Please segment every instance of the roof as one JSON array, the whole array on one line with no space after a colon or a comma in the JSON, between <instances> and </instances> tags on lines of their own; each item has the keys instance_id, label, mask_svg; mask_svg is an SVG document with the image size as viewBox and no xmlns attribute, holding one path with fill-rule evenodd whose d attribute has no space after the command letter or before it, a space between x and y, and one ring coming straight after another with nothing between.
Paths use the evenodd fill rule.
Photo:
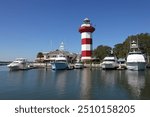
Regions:
<instances>
[{"instance_id":1,"label":"roof","mask_svg":"<svg viewBox=\"0 0 150 117\"><path fill-rule=\"evenodd\" d=\"M105 57L104 60L116 60L116 57L112 56L114 57Z\"/></svg>"}]
</instances>

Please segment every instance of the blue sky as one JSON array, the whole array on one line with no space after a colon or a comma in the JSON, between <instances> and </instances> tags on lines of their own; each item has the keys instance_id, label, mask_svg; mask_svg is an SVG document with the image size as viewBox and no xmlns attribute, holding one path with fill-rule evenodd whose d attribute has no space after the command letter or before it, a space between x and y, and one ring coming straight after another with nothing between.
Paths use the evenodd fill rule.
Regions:
<instances>
[{"instance_id":1,"label":"blue sky","mask_svg":"<svg viewBox=\"0 0 150 117\"><path fill-rule=\"evenodd\" d=\"M93 48L95 48L99 45L107 45L113 47L115 44L123 42L128 36L140 33L150 33L150 0L0 0L0 60L12 60L18 57L24 57L30 60L35 60L36 56L39 51L46 52L57 49L62 41L64 42L66 50L79 53L81 49L80 41L81 42L80 34L78 30L84 18L88 17L91 21L94 26L95 26L96 30L93 34Z\"/></svg>"}]
</instances>

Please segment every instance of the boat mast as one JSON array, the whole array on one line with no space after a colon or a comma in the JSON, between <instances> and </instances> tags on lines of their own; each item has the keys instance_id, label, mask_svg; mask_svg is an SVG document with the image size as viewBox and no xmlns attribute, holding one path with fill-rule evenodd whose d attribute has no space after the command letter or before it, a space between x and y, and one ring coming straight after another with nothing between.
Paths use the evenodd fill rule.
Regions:
<instances>
[{"instance_id":1,"label":"boat mast","mask_svg":"<svg viewBox=\"0 0 150 117\"><path fill-rule=\"evenodd\" d=\"M139 40L137 36L137 48L139 51Z\"/></svg>"}]
</instances>

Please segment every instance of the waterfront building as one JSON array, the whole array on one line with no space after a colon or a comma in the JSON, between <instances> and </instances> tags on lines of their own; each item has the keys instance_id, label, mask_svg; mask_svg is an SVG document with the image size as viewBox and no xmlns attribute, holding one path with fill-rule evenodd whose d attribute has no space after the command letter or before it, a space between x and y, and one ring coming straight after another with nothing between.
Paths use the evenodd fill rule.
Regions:
<instances>
[{"instance_id":1,"label":"waterfront building","mask_svg":"<svg viewBox=\"0 0 150 117\"><path fill-rule=\"evenodd\" d=\"M60 48L53 51L47 52L41 52L43 53L43 57L39 58L36 58L37 63L38 62L42 62L40 61L45 62L52 62L56 59L57 55L61 54L65 56L68 60L71 64L72 63L75 62L78 55L78 54L70 52L65 50L64 44L62 41L59 47Z\"/></svg>"},{"instance_id":2,"label":"waterfront building","mask_svg":"<svg viewBox=\"0 0 150 117\"><path fill-rule=\"evenodd\" d=\"M95 30L95 29L90 22L91 21L87 18L85 18L83 22L83 23L79 29L79 31L81 34L81 59L82 61L91 60L92 58L92 34Z\"/></svg>"}]
</instances>

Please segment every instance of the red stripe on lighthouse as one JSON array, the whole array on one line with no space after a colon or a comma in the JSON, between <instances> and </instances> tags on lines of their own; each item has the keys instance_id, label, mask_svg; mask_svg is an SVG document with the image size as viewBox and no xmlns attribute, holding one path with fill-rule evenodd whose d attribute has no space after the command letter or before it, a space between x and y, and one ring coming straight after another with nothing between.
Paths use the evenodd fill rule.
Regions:
<instances>
[{"instance_id":1,"label":"red stripe on lighthouse","mask_svg":"<svg viewBox=\"0 0 150 117\"><path fill-rule=\"evenodd\" d=\"M79 32L81 33L86 32L91 32L91 33L95 31L95 28L91 26L83 26L79 28Z\"/></svg>"},{"instance_id":2,"label":"red stripe on lighthouse","mask_svg":"<svg viewBox=\"0 0 150 117\"><path fill-rule=\"evenodd\" d=\"M92 39L90 38L83 38L82 40L82 44L92 44Z\"/></svg>"},{"instance_id":3,"label":"red stripe on lighthouse","mask_svg":"<svg viewBox=\"0 0 150 117\"><path fill-rule=\"evenodd\" d=\"M91 58L92 52L90 51L82 51L82 57L86 57L90 56Z\"/></svg>"}]
</instances>

